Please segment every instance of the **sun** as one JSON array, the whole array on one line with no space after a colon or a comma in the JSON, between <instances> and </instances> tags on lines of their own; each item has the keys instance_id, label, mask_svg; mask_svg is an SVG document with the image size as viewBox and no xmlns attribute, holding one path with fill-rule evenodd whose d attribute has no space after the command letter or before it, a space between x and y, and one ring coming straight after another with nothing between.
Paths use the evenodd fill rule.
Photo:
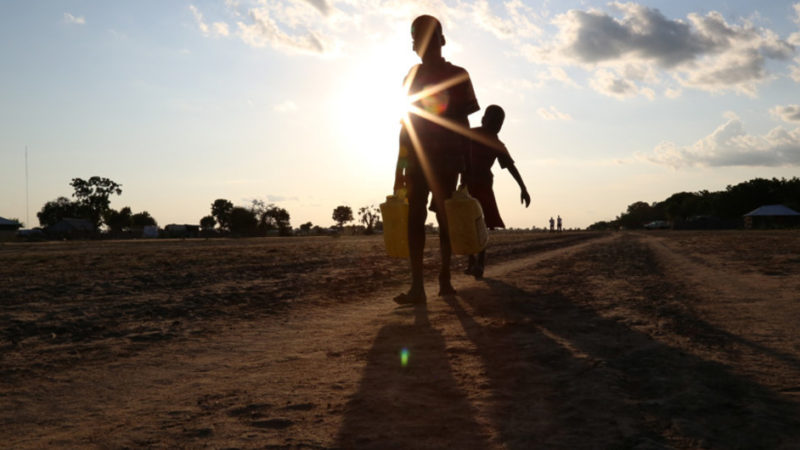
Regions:
<instances>
[{"instance_id":1,"label":"sun","mask_svg":"<svg viewBox=\"0 0 800 450\"><path fill-rule=\"evenodd\" d=\"M336 126L350 156L359 160L367 170L386 170L387 166L393 169L397 154L398 137L401 121L408 111L409 104L403 88L403 79L414 61L409 62L409 58L396 56L398 51L410 52L410 47L408 43L401 49L390 46L374 49L354 63L343 75L340 90L333 105Z\"/></svg>"}]
</instances>

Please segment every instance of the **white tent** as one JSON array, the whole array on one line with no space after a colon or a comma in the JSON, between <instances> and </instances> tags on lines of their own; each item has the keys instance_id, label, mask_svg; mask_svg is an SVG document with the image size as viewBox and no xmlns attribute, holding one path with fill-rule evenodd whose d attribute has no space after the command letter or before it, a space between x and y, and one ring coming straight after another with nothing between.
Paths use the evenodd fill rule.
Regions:
<instances>
[{"instance_id":1,"label":"white tent","mask_svg":"<svg viewBox=\"0 0 800 450\"><path fill-rule=\"evenodd\" d=\"M800 213L797 212L785 206L781 205L766 205L758 208L744 215L746 217L760 216L762 217L767 216L771 217L782 216L800 216Z\"/></svg>"}]
</instances>

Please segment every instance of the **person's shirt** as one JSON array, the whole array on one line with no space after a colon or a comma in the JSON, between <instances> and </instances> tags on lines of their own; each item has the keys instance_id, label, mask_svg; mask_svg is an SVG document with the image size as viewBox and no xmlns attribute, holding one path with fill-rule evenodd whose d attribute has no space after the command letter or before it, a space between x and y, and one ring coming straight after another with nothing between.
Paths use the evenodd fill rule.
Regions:
<instances>
[{"instance_id":1,"label":"person's shirt","mask_svg":"<svg viewBox=\"0 0 800 450\"><path fill-rule=\"evenodd\" d=\"M441 58L437 61L417 65L411 68L404 80L404 85L408 87L408 97L420 96L411 103L422 111L411 111L409 117L415 133L428 151L434 151L441 145L448 146L463 138L464 134L438 123L441 118L465 129L469 128L468 115L480 110L468 72L464 69L454 65Z\"/></svg>"},{"instance_id":2,"label":"person's shirt","mask_svg":"<svg viewBox=\"0 0 800 450\"><path fill-rule=\"evenodd\" d=\"M470 142L468 157L468 174L467 176L468 184L479 185L491 184L493 180L493 176L491 169L496 159L503 170L514 163L504 143L499 140L496 134L485 131L482 127L476 127L471 130L485 137L488 143L473 139Z\"/></svg>"}]
</instances>

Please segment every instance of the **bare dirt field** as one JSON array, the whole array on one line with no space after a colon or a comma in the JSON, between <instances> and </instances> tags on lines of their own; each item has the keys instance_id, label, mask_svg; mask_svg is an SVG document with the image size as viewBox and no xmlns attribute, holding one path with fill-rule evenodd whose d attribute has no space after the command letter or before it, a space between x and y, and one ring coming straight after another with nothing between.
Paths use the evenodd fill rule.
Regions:
<instances>
[{"instance_id":1,"label":"bare dirt field","mask_svg":"<svg viewBox=\"0 0 800 450\"><path fill-rule=\"evenodd\" d=\"M385 258L381 237L64 242L0 245L0 446L12 448L426 448L527 449L800 448L800 232L795 231L661 232L492 234L484 280L462 275L462 257L454 268L455 297L436 297L437 244L431 236L426 251L428 306L398 307L390 299L407 284L407 262Z\"/></svg>"}]
</instances>

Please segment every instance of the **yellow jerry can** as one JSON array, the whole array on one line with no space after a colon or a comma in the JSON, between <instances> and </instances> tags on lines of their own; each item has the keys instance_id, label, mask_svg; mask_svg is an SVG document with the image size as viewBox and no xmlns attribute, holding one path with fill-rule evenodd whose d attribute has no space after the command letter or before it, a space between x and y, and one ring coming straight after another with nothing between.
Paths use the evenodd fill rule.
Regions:
<instances>
[{"instance_id":1,"label":"yellow jerry can","mask_svg":"<svg viewBox=\"0 0 800 450\"><path fill-rule=\"evenodd\" d=\"M380 208L383 224L383 236L387 252L390 257L409 259L408 232L408 222L409 208L405 193L405 189L399 189L395 194L387 196L386 202L380 204Z\"/></svg>"},{"instance_id":2,"label":"yellow jerry can","mask_svg":"<svg viewBox=\"0 0 800 450\"><path fill-rule=\"evenodd\" d=\"M451 198L445 201L445 207L448 223L449 235L453 254L469 255L478 253L484 249L488 240L488 230L486 226L482 209L478 200L470 196L466 186L462 185Z\"/></svg>"}]
</instances>

